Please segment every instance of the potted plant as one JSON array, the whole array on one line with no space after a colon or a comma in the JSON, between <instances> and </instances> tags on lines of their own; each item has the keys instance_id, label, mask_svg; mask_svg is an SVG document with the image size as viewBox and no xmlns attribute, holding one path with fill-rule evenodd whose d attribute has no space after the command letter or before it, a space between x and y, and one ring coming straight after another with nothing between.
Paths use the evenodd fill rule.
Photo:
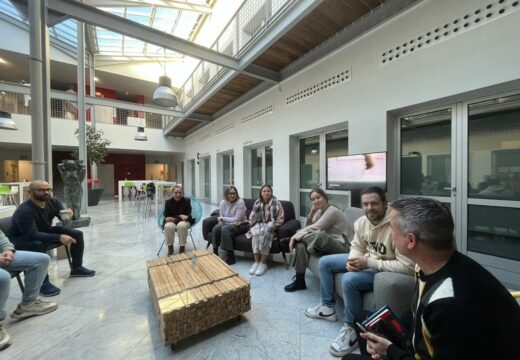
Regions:
<instances>
[{"instance_id":1,"label":"potted plant","mask_svg":"<svg viewBox=\"0 0 520 360\"><path fill-rule=\"evenodd\" d=\"M98 130L88 125L86 127L86 144L87 162L91 170L90 174L97 174L94 169L96 165L104 162L104 159L108 153L108 146L110 145L110 141L104 138L104 134L102 130ZM98 178L87 179L88 197L88 206L94 206L98 204L104 190ZM73 153L74 158L79 158L79 153L77 151ZM74 133L78 137L79 130L78 128Z\"/></svg>"}]
</instances>

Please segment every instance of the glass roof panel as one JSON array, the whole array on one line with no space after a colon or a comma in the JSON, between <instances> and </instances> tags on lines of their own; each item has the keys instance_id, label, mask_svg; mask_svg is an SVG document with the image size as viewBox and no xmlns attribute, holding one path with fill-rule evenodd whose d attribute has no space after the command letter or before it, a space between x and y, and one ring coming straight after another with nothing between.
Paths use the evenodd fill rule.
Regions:
<instances>
[{"instance_id":1,"label":"glass roof panel","mask_svg":"<svg viewBox=\"0 0 520 360\"><path fill-rule=\"evenodd\" d=\"M20 21L24 21L24 20L20 15L17 9L13 6L11 2L7 0L0 0L0 12L4 13Z\"/></svg>"},{"instance_id":2,"label":"glass roof panel","mask_svg":"<svg viewBox=\"0 0 520 360\"><path fill-rule=\"evenodd\" d=\"M63 41L72 47L76 47L77 41L77 24L76 20L68 19L54 26L53 28L56 39Z\"/></svg>"},{"instance_id":3,"label":"glass roof panel","mask_svg":"<svg viewBox=\"0 0 520 360\"><path fill-rule=\"evenodd\" d=\"M173 35L185 39L189 39L190 36L195 27L194 24L196 24L198 20L200 15L198 13L189 11L183 11L180 17L178 24L174 30Z\"/></svg>"}]
</instances>

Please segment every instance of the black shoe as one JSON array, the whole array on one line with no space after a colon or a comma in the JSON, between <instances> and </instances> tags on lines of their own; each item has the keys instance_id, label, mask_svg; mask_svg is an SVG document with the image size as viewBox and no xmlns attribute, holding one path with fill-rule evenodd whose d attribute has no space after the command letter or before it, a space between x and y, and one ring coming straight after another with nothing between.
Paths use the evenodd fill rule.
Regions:
<instances>
[{"instance_id":1,"label":"black shoe","mask_svg":"<svg viewBox=\"0 0 520 360\"><path fill-rule=\"evenodd\" d=\"M284 238L279 241L280 247L281 252L288 253L290 253L289 245L290 241L290 238L288 237L286 238Z\"/></svg>"},{"instance_id":2,"label":"black shoe","mask_svg":"<svg viewBox=\"0 0 520 360\"><path fill-rule=\"evenodd\" d=\"M293 292L298 290L302 290L306 289L305 277L304 274L296 274L293 278L293 282L285 286L284 289L287 292Z\"/></svg>"},{"instance_id":3,"label":"black shoe","mask_svg":"<svg viewBox=\"0 0 520 360\"><path fill-rule=\"evenodd\" d=\"M82 266L81 266L73 269L70 274L70 277L91 277L95 275L95 271L93 270L88 269Z\"/></svg>"},{"instance_id":4,"label":"black shoe","mask_svg":"<svg viewBox=\"0 0 520 360\"><path fill-rule=\"evenodd\" d=\"M213 253L218 256L219 254L218 247L214 245L213 246Z\"/></svg>"},{"instance_id":5,"label":"black shoe","mask_svg":"<svg viewBox=\"0 0 520 360\"><path fill-rule=\"evenodd\" d=\"M60 294L61 290L48 281L44 281L40 289L40 295L46 297L56 296L56 295Z\"/></svg>"},{"instance_id":6,"label":"black shoe","mask_svg":"<svg viewBox=\"0 0 520 360\"><path fill-rule=\"evenodd\" d=\"M226 262L228 265L232 265L236 263L236 262L233 250L228 250L227 253L227 257Z\"/></svg>"}]
</instances>

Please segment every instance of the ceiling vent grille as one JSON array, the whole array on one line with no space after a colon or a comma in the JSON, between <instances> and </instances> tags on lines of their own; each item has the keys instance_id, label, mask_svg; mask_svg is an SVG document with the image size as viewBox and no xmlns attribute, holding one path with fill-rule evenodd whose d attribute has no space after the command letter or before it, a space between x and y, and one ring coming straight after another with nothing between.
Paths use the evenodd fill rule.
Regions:
<instances>
[{"instance_id":1,"label":"ceiling vent grille","mask_svg":"<svg viewBox=\"0 0 520 360\"><path fill-rule=\"evenodd\" d=\"M461 14L450 21L447 21L427 31L382 52L380 62L381 65L386 65L408 55L450 39L462 33L469 31L510 14L520 9L520 5L518 0L497 0L486 2L470 11Z\"/></svg>"},{"instance_id":2,"label":"ceiling vent grille","mask_svg":"<svg viewBox=\"0 0 520 360\"><path fill-rule=\"evenodd\" d=\"M343 83L350 81L351 77L351 69L346 69L344 70L308 87L301 90L293 94L286 98L286 104L287 106L304 100L315 95L320 92L326 90Z\"/></svg>"},{"instance_id":3,"label":"ceiling vent grille","mask_svg":"<svg viewBox=\"0 0 520 360\"><path fill-rule=\"evenodd\" d=\"M274 106L272 105L268 105L270 106L265 107L254 112L242 118L240 122L245 123L252 120L260 117L264 117L273 113L274 111Z\"/></svg>"}]
</instances>

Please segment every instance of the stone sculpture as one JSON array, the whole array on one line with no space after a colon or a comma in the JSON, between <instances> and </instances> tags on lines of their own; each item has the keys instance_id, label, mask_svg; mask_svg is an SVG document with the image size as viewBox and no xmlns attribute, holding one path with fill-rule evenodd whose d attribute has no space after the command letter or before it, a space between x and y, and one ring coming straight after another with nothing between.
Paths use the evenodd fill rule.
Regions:
<instances>
[{"instance_id":1,"label":"stone sculpture","mask_svg":"<svg viewBox=\"0 0 520 360\"><path fill-rule=\"evenodd\" d=\"M64 201L68 207L73 209L74 213L73 220L79 219L81 214L81 204L83 192L82 183L86 173L86 168L82 161L78 160L63 160L57 167L64 184Z\"/></svg>"}]
</instances>

